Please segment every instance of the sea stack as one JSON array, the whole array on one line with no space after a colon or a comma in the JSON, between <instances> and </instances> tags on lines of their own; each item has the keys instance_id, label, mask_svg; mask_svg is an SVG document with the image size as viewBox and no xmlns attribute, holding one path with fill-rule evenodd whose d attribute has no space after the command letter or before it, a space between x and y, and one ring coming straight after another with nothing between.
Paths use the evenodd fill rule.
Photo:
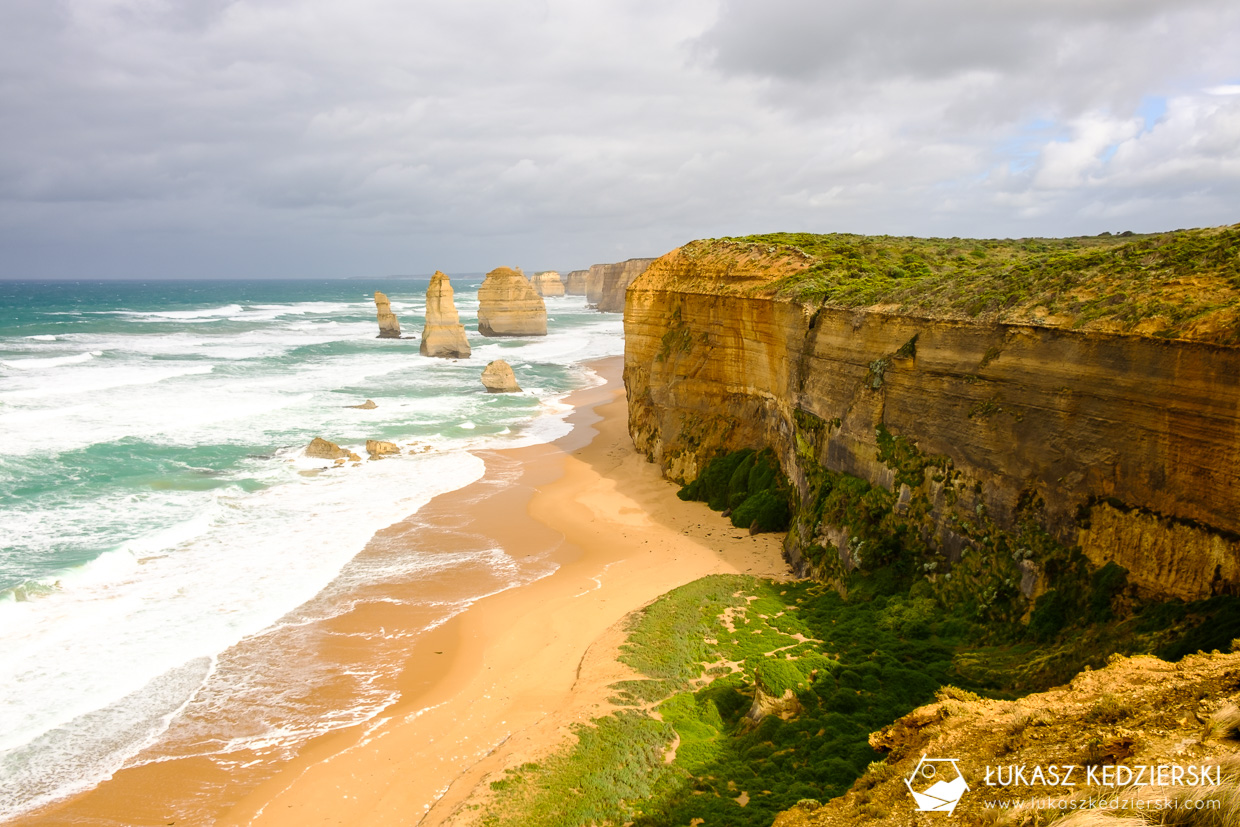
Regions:
<instances>
[{"instance_id":1,"label":"sea stack","mask_svg":"<svg viewBox=\"0 0 1240 827\"><path fill-rule=\"evenodd\" d=\"M376 306L379 329L378 338L401 338L400 326L396 316L392 313L389 299L383 292L375 291L374 298Z\"/></svg>"},{"instance_id":2,"label":"sea stack","mask_svg":"<svg viewBox=\"0 0 1240 827\"><path fill-rule=\"evenodd\" d=\"M423 356L450 358L465 358L470 356L471 349L454 303L454 293L447 275L436 270L426 292L426 323L423 330L420 351Z\"/></svg>"},{"instance_id":3,"label":"sea stack","mask_svg":"<svg viewBox=\"0 0 1240 827\"><path fill-rule=\"evenodd\" d=\"M494 360L488 364L482 373L481 380L489 393L509 393L521 391L511 367L505 360Z\"/></svg>"},{"instance_id":4,"label":"sea stack","mask_svg":"<svg viewBox=\"0 0 1240 827\"><path fill-rule=\"evenodd\" d=\"M527 279L517 270L506 267L500 267L488 273L478 292L478 331L485 336L546 336L547 324L545 303Z\"/></svg>"},{"instance_id":5,"label":"sea stack","mask_svg":"<svg viewBox=\"0 0 1240 827\"><path fill-rule=\"evenodd\" d=\"M565 293L568 295L587 295L587 280L588 270L576 270L568 273L565 279Z\"/></svg>"},{"instance_id":6,"label":"sea stack","mask_svg":"<svg viewBox=\"0 0 1240 827\"><path fill-rule=\"evenodd\" d=\"M565 288L559 273L555 271L546 271L535 274L531 280L532 285L537 293L543 297L556 297L565 295Z\"/></svg>"}]
</instances>

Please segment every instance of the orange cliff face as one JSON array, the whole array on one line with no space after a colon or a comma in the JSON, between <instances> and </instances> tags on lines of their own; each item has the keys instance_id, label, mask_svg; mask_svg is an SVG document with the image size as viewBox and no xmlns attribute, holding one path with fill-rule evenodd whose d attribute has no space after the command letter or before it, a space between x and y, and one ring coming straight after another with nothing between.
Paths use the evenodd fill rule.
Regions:
<instances>
[{"instance_id":1,"label":"orange cliff face","mask_svg":"<svg viewBox=\"0 0 1240 827\"><path fill-rule=\"evenodd\" d=\"M1219 325L1198 325L1177 339L973 318L886 306L851 308L783 296L775 288L814 266L814 258L793 247L720 241L691 243L658 259L627 291L625 377L634 443L674 481L689 481L716 454L747 447L773 447L802 500L785 548L803 572L821 573L839 565L807 558L808 547L825 547L850 569L847 532L814 514L811 501L820 471L843 472L890 490L896 507L926 504L916 526L952 564L970 551L996 555L1019 527L1032 525L1066 547L1079 546L1094 567L1113 561L1129 570L1129 582L1145 595L1193 599L1240 590L1240 348L1191 339L1218 337ZM1027 598L1043 590L1040 561L1020 548L1005 551Z\"/></svg>"},{"instance_id":2,"label":"orange cliff face","mask_svg":"<svg viewBox=\"0 0 1240 827\"><path fill-rule=\"evenodd\" d=\"M585 273L585 292L588 304L603 312L612 312L619 313L624 311L626 290L647 268L656 259L648 258L633 258L622 262L607 264L595 264Z\"/></svg>"}]
</instances>

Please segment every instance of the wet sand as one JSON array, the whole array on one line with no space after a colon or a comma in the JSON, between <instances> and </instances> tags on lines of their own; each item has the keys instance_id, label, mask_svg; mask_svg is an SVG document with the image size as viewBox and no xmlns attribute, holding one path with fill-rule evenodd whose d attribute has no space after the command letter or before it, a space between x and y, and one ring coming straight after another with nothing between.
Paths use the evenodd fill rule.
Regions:
<instances>
[{"instance_id":1,"label":"wet sand","mask_svg":"<svg viewBox=\"0 0 1240 827\"><path fill-rule=\"evenodd\" d=\"M397 555L409 544L447 555L491 544L503 548L526 574L558 566L552 575L481 599L445 622L435 619L435 604L424 601L428 587L447 600L479 593L477 579L493 576L481 568L456 567L433 583L377 584L370 589L418 589L426 606L404 594L373 595L329 622L319 656L331 657L330 646L363 647L362 656L395 659L400 699L373 720L316 738L289 762L238 761L231 770L201 757L166 760L124 771L91 792L44 812L35 823L138 824L304 825L452 825L466 820L461 805L505 768L534 758L568 742L571 725L607 711L608 685L629 675L616 658L625 616L678 585L717 572L787 577L778 535L749 536L700 504L681 502L655 467L635 452L629 439L619 357L594 364L608 383L571 395L573 432L556 443L480 454L489 468L482 481L435 499L412 519L378 533L364 554ZM326 708L351 701L322 688L316 702Z\"/></svg>"}]
</instances>

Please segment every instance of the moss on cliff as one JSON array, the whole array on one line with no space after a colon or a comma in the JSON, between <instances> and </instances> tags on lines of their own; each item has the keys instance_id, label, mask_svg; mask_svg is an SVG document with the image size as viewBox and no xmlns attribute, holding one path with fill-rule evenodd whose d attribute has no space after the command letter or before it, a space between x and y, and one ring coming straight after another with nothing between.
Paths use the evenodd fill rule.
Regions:
<instances>
[{"instance_id":1,"label":"moss on cliff","mask_svg":"<svg viewBox=\"0 0 1240 827\"><path fill-rule=\"evenodd\" d=\"M1240 343L1240 224L1228 227L1174 231L1160 234L1017 240L920 238L840 234L774 233L695 243L707 245L722 243L751 246L769 255L795 250L813 263L764 286L784 296L840 308L893 306L903 313L932 316L990 317L998 320L1191 338L1228 344Z\"/></svg>"},{"instance_id":2,"label":"moss on cliff","mask_svg":"<svg viewBox=\"0 0 1240 827\"><path fill-rule=\"evenodd\" d=\"M762 532L783 531L788 528L790 491L786 479L773 452L768 449L760 452L745 449L713 458L699 476L677 493L681 499L703 501L716 511L724 511L734 526Z\"/></svg>"}]
</instances>

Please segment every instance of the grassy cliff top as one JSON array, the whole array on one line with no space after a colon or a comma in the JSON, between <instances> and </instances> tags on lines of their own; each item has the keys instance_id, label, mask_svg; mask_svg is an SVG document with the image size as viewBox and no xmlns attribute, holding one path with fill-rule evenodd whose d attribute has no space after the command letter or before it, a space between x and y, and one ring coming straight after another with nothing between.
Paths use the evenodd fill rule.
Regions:
<instances>
[{"instance_id":1,"label":"grassy cliff top","mask_svg":"<svg viewBox=\"0 0 1240 827\"><path fill-rule=\"evenodd\" d=\"M1009 240L922 238L841 234L777 233L698 242L692 245L725 245L767 255L794 256L806 265L763 286L783 297L841 308L873 307L904 314L991 320L1195 340L1228 345L1240 345L1240 226L1185 230L1157 234Z\"/></svg>"}]
</instances>

